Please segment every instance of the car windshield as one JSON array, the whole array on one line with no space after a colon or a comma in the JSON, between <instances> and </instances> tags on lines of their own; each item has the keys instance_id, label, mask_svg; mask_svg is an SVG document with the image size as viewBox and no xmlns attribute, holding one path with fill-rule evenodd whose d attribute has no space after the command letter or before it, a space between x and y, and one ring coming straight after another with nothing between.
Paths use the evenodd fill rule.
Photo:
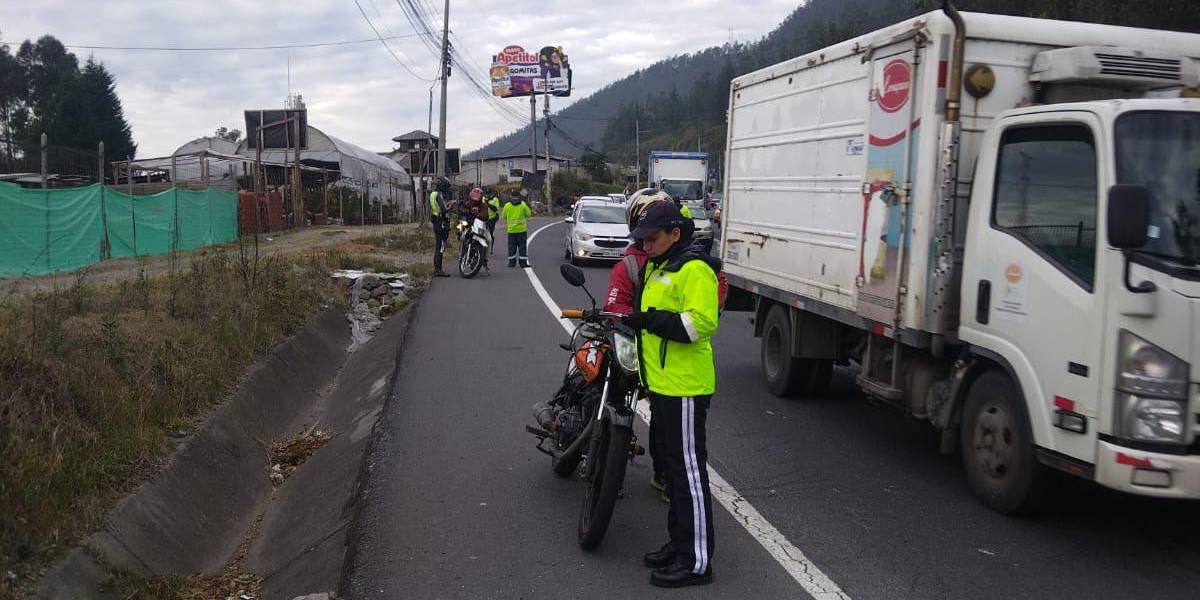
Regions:
<instances>
[{"instance_id":1,"label":"car windshield","mask_svg":"<svg viewBox=\"0 0 1200 600\"><path fill-rule=\"evenodd\" d=\"M1200 112L1137 111L1120 116L1116 124L1116 157L1118 183L1142 185L1148 189L1152 198L1148 242L1141 250L1191 265L1200 264Z\"/></svg>"},{"instance_id":2,"label":"car windshield","mask_svg":"<svg viewBox=\"0 0 1200 600\"><path fill-rule=\"evenodd\" d=\"M579 209L578 222L595 223L622 224L626 222L625 209L620 206L584 206Z\"/></svg>"},{"instance_id":3,"label":"car windshield","mask_svg":"<svg viewBox=\"0 0 1200 600\"><path fill-rule=\"evenodd\" d=\"M702 183L698 181L674 180L663 180L662 185L662 190L673 198L678 198L684 201L693 200L699 200L702 196Z\"/></svg>"}]
</instances>

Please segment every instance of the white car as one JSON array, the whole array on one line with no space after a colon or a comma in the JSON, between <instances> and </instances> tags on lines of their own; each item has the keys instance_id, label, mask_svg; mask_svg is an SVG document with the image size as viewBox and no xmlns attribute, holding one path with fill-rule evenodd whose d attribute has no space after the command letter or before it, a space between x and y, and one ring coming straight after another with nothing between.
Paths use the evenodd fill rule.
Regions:
<instances>
[{"instance_id":1,"label":"white car","mask_svg":"<svg viewBox=\"0 0 1200 600\"><path fill-rule=\"evenodd\" d=\"M607 196L614 202L624 204L627 200L626 196L622 193L611 193Z\"/></svg>"},{"instance_id":2,"label":"white car","mask_svg":"<svg viewBox=\"0 0 1200 600\"><path fill-rule=\"evenodd\" d=\"M619 260L630 242L624 206L611 202L606 198L602 200L590 199L586 197L575 204L572 214L564 220L568 225L565 240L565 258L575 264L589 259Z\"/></svg>"}]
</instances>

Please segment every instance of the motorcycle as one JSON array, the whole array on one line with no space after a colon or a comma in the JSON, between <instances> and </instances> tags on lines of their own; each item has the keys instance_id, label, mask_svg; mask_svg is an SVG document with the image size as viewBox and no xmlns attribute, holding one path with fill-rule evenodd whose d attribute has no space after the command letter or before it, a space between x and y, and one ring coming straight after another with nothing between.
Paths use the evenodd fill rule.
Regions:
<instances>
[{"instance_id":1,"label":"motorcycle","mask_svg":"<svg viewBox=\"0 0 1200 600\"><path fill-rule=\"evenodd\" d=\"M584 289L593 304L589 310L563 309L562 317L582 320L572 334L570 343L559 345L571 355L562 386L549 403L536 404L533 411L538 427L526 426L526 430L538 438L537 449L550 456L554 474L566 478L578 473L586 485L577 527L578 544L586 550L595 549L603 539L622 489L627 464L635 456L644 454L633 430L636 403L639 395L639 358L635 332L619 322L620 314L597 309L594 297ZM582 288L585 281L583 272L573 265L563 264L560 269L565 280L573 286Z\"/></svg>"},{"instance_id":2,"label":"motorcycle","mask_svg":"<svg viewBox=\"0 0 1200 600\"><path fill-rule=\"evenodd\" d=\"M461 243L458 267L461 276L465 278L472 278L486 265L489 249L492 243L492 237L484 221L470 214L461 216L455 228Z\"/></svg>"}]
</instances>

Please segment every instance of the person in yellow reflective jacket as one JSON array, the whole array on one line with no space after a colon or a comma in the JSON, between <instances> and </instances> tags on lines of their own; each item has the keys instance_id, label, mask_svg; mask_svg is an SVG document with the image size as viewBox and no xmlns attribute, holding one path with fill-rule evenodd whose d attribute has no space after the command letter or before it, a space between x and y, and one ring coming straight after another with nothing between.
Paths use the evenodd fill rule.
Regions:
<instances>
[{"instance_id":1,"label":"person in yellow reflective jacket","mask_svg":"<svg viewBox=\"0 0 1200 600\"><path fill-rule=\"evenodd\" d=\"M485 188L485 197L487 198L488 214L487 226L489 231L492 236L493 242L491 250L494 254L495 244L494 231L500 215L501 207L501 203L499 197L492 188Z\"/></svg>"},{"instance_id":2,"label":"person in yellow reflective jacket","mask_svg":"<svg viewBox=\"0 0 1200 600\"><path fill-rule=\"evenodd\" d=\"M438 180L434 190L429 194L430 214L430 220L435 235L434 262L434 277L449 277L449 274L443 271L442 267L445 244L448 237L450 228L447 214L449 205L451 201L451 185L449 180L443 177Z\"/></svg>"},{"instance_id":3,"label":"person in yellow reflective jacket","mask_svg":"<svg viewBox=\"0 0 1200 600\"><path fill-rule=\"evenodd\" d=\"M529 267L527 252L527 221L532 215L532 210L520 196L513 195L502 209L502 215L506 223L506 229L508 241L508 267L515 267L519 264L521 268Z\"/></svg>"},{"instance_id":4,"label":"person in yellow reflective jacket","mask_svg":"<svg viewBox=\"0 0 1200 600\"><path fill-rule=\"evenodd\" d=\"M657 424L655 458L661 462L670 499L668 530L670 540L660 550L644 555L644 565L654 569L650 582L657 587L679 587L712 583L711 560L714 548L712 503L707 472L706 416L716 382L711 341L718 324L718 276L720 262L692 245L694 225L673 202L656 202L647 207L630 236L650 255L643 271L635 312L622 318L623 322L639 332L638 346L643 386L650 391L651 421Z\"/></svg>"}]
</instances>

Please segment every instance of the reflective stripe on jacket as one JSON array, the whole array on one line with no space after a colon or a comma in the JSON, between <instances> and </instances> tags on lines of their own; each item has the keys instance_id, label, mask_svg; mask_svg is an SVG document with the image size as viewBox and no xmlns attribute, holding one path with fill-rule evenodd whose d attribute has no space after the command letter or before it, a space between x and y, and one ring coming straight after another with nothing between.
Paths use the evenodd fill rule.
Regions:
<instances>
[{"instance_id":1,"label":"reflective stripe on jacket","mask_svg":"<svg viewBox=\"0 0 1200 600\"><path fill-rule=\"evenodd\" d=\"M527 231L527 219L532 216L532 211L528 204L522 201L519 204L509 203L504 206L502 211L506 224L506 231L509 233L522 233Z\"/></svg>"},{"instance_id":2,"label":"reflective stripe on jacket","mask_svg":"<svg viewBox=\"0 0 1200 600\"><path fill-rule=\"evenodd\" d=\"M668 259L662 264L648 262L644 273L639 306L642 313L649 313L647 327L640 332L639 349L643 383L650 391L667 396L683 397L713 394L715 390L715 371L710 340L717 330L718 318L718 281L714 269L703 260L692 258L678 262Z\"/></svg>"}]
</instances>

